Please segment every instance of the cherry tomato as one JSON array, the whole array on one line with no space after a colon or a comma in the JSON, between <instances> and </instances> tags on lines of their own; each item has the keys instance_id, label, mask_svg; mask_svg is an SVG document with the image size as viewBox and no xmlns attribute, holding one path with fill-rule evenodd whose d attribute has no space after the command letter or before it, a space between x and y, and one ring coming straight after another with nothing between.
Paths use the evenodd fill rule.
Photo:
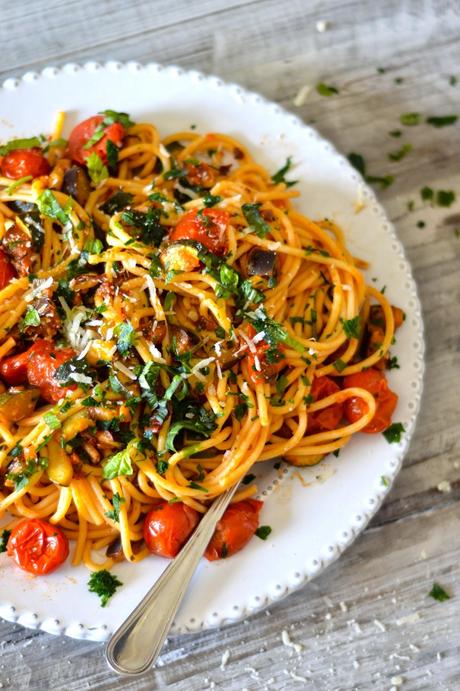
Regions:
<instances>
[{"instance_id":1,"label":"cherry tomato","mask_svg":"<svg viewBox=\"0 0 460 691\"><path fill-rule=\"evenodd\" d=\"M0 290L7 286L12 279L16 277L16 272L4 251L0 249Z\"/></svg>"},{"instance_id":2,"label":"cherry tomato","mask_svg":"<svg viewBox=\"0 0 460 691\"><path fill-rule=\"evenodd\" d=\"M380 371L374 368L371 368L362 372L350 375L344 377L344 388L357 387L362 388L370 392L376 400L376 412L372 420L361 431L367 433L378 433L384 431L391 423L392 415L396 407L398 401L398 397L388 386L385 375ZM346 400L344 409L346 418L350 423L354 423L367 413L368 407L366 403L359 397L353 397Z\"/></svg>"},{"instance_id":3,"label":"cherry tomato","mask_svg":"<svg viewBox=\"0 0 460 691\"><path fill-rule=\"evenodd\" d=\"M35 575L42 575L50 573L61 565L66 559L69 553L69 546L67 538L60 529L44 520L34 518L25 520L13 528L7 544L7 554L12 557L20 568Z\"/></svg>"},{"instance_id":4,"label":"cherry tomato","mask_svg":"<svg viewBox=\"0 0 460 691\"><path fill-rule=\"evenodd\" d=\"M50 165L40 149L36 148L29 149L16 149L7 154L2 160L1 165L2 174L7 177L13 179L17 179L28 176L38 177L44 175L48 175L50 171Z\"/></svg>"},{"instance_id":5,"label":"cherry tomato","mask_svg":"<svg viewBox=\"0 0 460 691\"><path fill-rule=\"evenodd\" d=\"M183 215L178 223L172 230L169 235L170 241L178 241L186 239L198 241L210 251L215 254L223 255L227 252L228 246L226 235L230 217L228 213L224 210L212 208L206 208L198 211L194 210L190 211Z\"/></svg>"},{"instance_id":6,"label":"cherry tomato","mask_svg":"<svg viewBox=\"0 0 460 691\"><path fill-rule=\"evenodd\" d=\"M85 164L87 158L93 152L97 153L100 158L105 162L107 161L106 149L108 139L117 146L121 145L125 132L124 126L117 122L113 123L105 127L103 136L90 147L86 149L85 146L94 134L99 125L103 122L105 116L99 115L95 115L81 122L74 127L69 137L68 148L71 158L81 165Z\"/></svg>"},{"instance_id":7,"label":"cherry tomato","mask_svg":"<svg viewBox=\"0 0 460 691\"><path fill-rule=\"evenodd\" d=\"M201 515L196 510L181 502L170 504L163 500L147 514L144 521L144 538L149 551L160 556L171 558L176 556L198 524Z\"/></svg>"},{"instance_id":8,"label":"cherry tomato","mask_svg":"<svg viewBox=\"0 0 460 691\"><path fill-rule=\"evenodd\" d=\"M29 350L17 355L13 355L6 358L0 363L0 373L2 377L9 385L16 386L23 384L27 381L27 366L29 354Z\"/></svg>"},{"instance_id":9,"label":"cherry tomato","mask_svg":"<svg viewBox=\"0 0 460 691\"><path fill-rule=\"evenodd\" d=\"M276 348L272 348L266 341L262 340L255 345L256 352L249 351L247 357L248 369L249 377L254 384L264 383L274 377L285 367L286 363L284 355L284 345L278 344ZM256 334L255 330L250 324L246 329L250 339L253 339ZM242 341L243 346L246 341ZM258 363L260 370L256 365ZM270 351L269 355L266 351Z\"/></svg>"},{"instance_id":10,"label":"cherry tomato","mask_svg":"<svg viewBox=\"0 0 460 691\"><path fill-rule=\"evenodd\" d=\"M326 408L309 413L308 418L308 433L313 433L332 430L337 428L343 416L343 404L339 403L334 403ZM340 387L337 383L327 376L313 378L310 394L314 402L320 400L340 391Z\"/></svg>"},{"instance_id":11,"label":"cherry tomato","mask_svg":"<svg viewBox=\"0 0 460 691\"><path fill-rule=\"evenodd\" d=\"M212 538L205 552L205 556L208 560L212 561L231 556L242 549L249 541L256 531L259 525L259 514L264 502L251 499L247 499L230 505L226 510L222 517L218 522Z\"/></svg>"},{"instance_id":12,"label":"cherry tomato","mask_svg":"<svg viewBox=\"0 0 460 691\"><path fill-rule=\"evenodd\" d=\"M65 396L68 390L75 390L76 384L63 386L54 378L55 371L63 364L75 356L76 354L72 348L56 349L52 341L44 340L39 340L29 349L29 353L27 361L27 378L29 383L40 388L41 397L51 403L55 403Z\"/></svg>"}]
</instances>

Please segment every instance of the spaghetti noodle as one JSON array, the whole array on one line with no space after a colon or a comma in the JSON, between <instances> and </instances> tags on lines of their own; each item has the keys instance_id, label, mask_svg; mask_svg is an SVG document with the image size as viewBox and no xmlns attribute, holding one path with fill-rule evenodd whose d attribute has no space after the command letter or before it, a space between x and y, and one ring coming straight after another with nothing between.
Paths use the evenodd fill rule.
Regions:
<instances>
[{"instance_id":1,"label":"spaghetti noodle","mask_svg":"<svg viewBox=\"0 0 460 691\"><path fill-rule=\"evenodd\" d=\"M50 139L17 140L2 147L0 187L0 370L4 392L0 397L1 472L0 511L11 514L6 528L14 528L23 519L41 519L59 528L74 544L72 564L83 562L92 570L109 568L120 555L132 562L144 558L150 546L145 516L156 506L185 507L197 518L215 497L246 476L255 463L281 458L297 466L312 465L331 452L338 453L358 431L379 432L389 426L397 398L387 386L383 368L390 362L388 352L402 312L391 307L384 295L364 281L363 264L348 252L342 230L330 220L315 222L299 213L291 203L298 194L286 179L290 161L271 178L241 143L226 135L179 132L162 140L153 124L134 124L126 114L107 111L76 126L68 142L60 139L64 116L58 118L57 130ZM240 504L257 493L255 484L242 484L234 500ZM108 556L102 561L93 554L106 547ZM228 556L227 544L216 556Z\"/></svg>"}]
</instances>

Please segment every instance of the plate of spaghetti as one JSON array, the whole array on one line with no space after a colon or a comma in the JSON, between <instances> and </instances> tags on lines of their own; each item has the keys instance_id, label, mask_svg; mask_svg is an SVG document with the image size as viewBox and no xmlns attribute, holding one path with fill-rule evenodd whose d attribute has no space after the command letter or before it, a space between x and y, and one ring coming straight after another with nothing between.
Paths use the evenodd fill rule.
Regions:
<instances>
[{"instance_id":1,"label":"plate of spaghetti","mask_svg":"<svg viewBox=\"0 0 460 691\"><path fill-rule=\"evenodd\" d=\"M175 632L192 631L239 619L292 591L318 573L350 544L379 506L399 468L413 429L420 397L423 366L422 321L414 282L401 246L373 194L346 161L313 130L275 104L214 78L156 65L87 64L46 69L3 84L0 137L0 551L0 615L26 625L102 641L123 620L186 541L215 497L240 482L234 501L219 522L175 624Z\"/></svg>"}]
</instances>

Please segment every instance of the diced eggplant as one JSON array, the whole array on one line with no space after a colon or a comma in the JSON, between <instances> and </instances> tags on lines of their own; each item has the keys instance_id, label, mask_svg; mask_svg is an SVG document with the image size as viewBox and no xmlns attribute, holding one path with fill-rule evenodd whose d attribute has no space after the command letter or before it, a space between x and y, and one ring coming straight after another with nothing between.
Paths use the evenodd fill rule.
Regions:
<instances>
[{"instance_id":1,"label":"diced eggplant","mask_svg":"<svg viewBox=\"0 0 460 691\"><path fill-rule=\"evenodd\" d=\"M188 332L184 329L174 325L169 326L170 336L174 351L179 355L181 355L191 350L193 346L193 342L191 337Z\"/></svg>"},{"instance_id":2,"label":"diced eggplant","mask_svg":"<svg viewBox=\"0 0 460 691\"><path fill-rule=\"evenodd\" d=\"M9 227L4 234L2 241L3 246L19 276L26 276L30 273L34 251L31 238L26 230L23 229L18 222Z\"/></svg>"},{"instance_id":3,"label":"diced eggplant","mask_svg":"<svg viewBox=\"0 0 460 691\"><path fill-rule=\"evenodd\" d=\"M255 247L250 250L247 261L247 272L249 276L259 276L270 277L274 275L276 270L276 264L277 256L275 252L262 249L258 247Z\"/></svg>"},{"instance_id":4,"label":"diced eggplant","mask_svg":"<svg viewBox=\"0 0 460 691\"><path fill-rule=\"evenodd\" d=\"M89 177L84 168L77 165L73 165L64 173L63 186L62 191L71 196L83 207L86 203L91 191L91 186Z\"/></svg>"},{"instance_id":5,"label":"diced eggplant","mask_svg":"<svg viewBox=\"0 0 460 691\"><path fill-rule=\"evenodd\" d=\"M43 246L45 237L45 231L41 221L39 210L31 210L33 211L24 212L18 215L20 220L28 230L31 236L33 250L39 253Z\"/></svg>"},{"instance_id":6,"label":"diced eggplant","mask_svg":"<svg viewBox=\"0 0 460 691\"><path fill-rule=\"evenodd\" d=\"M124 555L122 546L121 537L117 537L116 539L107 546L106 552L106 556L113 559L116 563L124 560Z\"/></svg>"},{"instance_id":7,"label":"diced eggplant","mask_svg":"<svg viewBox=\"0 0 460 691\"><path fill-rule=\"evenodd\" d=\"M32 389L14 392L7 392L0 395L0 415L10 422L16 422L30 415L34 411L36 403L39 397L40 393L39 389L31 388Z\"/></svg>"}]
</instances>

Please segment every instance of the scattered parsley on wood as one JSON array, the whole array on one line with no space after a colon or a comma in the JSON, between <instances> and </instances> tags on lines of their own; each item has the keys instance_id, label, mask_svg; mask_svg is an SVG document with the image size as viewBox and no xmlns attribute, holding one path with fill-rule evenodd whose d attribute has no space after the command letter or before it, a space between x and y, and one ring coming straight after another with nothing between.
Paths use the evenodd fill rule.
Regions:
<instances>
[{"instance_id":1,"label":"scattered parsley on wood","mask_svg":"<svg viewBox=\"0 0 460 691\"><path fill-rule=\"evenodd\" d=\"M103 608L107 605L108 601L114 594L117 588L124 584L114 575L105 569L100 571L94 572L91 574L87 584L90 592L93 592L99 596L101 600L100 604Z\"/></svg>"},{"instance_id":2,"label":"scattered parsley on wood","mask_svg":"<svg viewBox=\"0 0 460 691\"><path fill-rule=\"evenodd\" d=\"M448 82L450 86L455 86L457 83L457 77L453 75L452 74L449 78L449 82Z\"/></svg>"},{"instance_id":3,"label":"scattered parsley on wood","mask_svg":"<svg viewBox=\"0 0 460 691\"><path fill-rule=\"evenodd\" d=\"M393 161L398 161L402 160L405 156L412 151L412 146L410 143L406 143L398 150L394 152L392 152L388 154L388 158Z\"/></svg>"},{"instance_id":4,"label":"scattered parsley on wood","mask_svg":"<svg viewBox=\"0 0 460 691\"><path fill-rule=\"evenodd\" d=\"M425 223L425 222L421 220L417 222L417 227L420 228L424 228L426 224Z\"/></svg>"},{"instance_id":5,"label":"scattered parsley on wood","mask_svg":"<svg viewBox=\"0 0 460 691\"><path fill-rule=\"evenodd\" d=\"M377 73L382 74L386 73L386 68L382 67L377 67Z\"/></svg>"},{"instance_id":6,"label":"scattered parsley on wood","mask_svg":"<svg viewBox=\"0 0 460 691\"><path fill-rule=\"evenodd\" d=\"M452 125L456 123L458 116L456 115L447 115L445 116L431 116L426 119L426 123L431 125L436 128L440 128Z\"/></svg>"},{"instance_id":7,"label":"scattered parsley on wood","mask_svg":"<svg viewBox=\"0 0 460 691\"><path fill-rule=\"evenodd\" d=\"M436 194L436 202L438 206L445 207L450 207L454 202L456 198L455 192L451 190L438 190Z\"/></svg>"},{"instance_id":8,"label":"scattered parsley on wood","mask_svg":"<svg viewBox=\"0 0 460 691\"><path fill-rule=\"evenodd\" d=\"M414 126L420 124L421 120L421 114L416 112L412 112L410 113L405 113L400 116L400 121L402 125L407 126Z\"/></svg>"},{"instance_id":9,"label":"scattered parsley on wood","mask_svg":"<svg viewBox=\"0 0 460 691\"><path fill-rule=\"evenodd\" d=\"M332 85L328 85L322 82L318 82L316 86L316 92L322 96L329 97L335 95L339 93L338 89L334 86Z\"/></svg>"},{"instance_id":10,"label":"scattered parsley on wood","mask_svg":"<svg viewBox=\"0 0 460 691\"><path fill-rule=\"evenodd\" d=\"M402 434L405 432L405 428L403 424L398 422L399 423L394 423L389 426L383 433L384 436L389 443L400 443Z\"/></svg>"},{"instance_id":11,"label":"scattered parsley on wood","mask_svg":"<svg viewBox=\"0 0 460 691\"><path fill-rule=\"evenodd\" d=\"M438 583L434 581L431 591L427 594L437 601L442 602L451 598L451 597L442 586Z\"/></svg>"},{"instance_id":12,"label":"scattered parsley on wood","mask_svg":"<svg viewBox=\"0 0 460 691\"><path fill-rule=\"evenodd\" d=\"M370 175L366 174L366 164L364 159L362 155L355 152L352 152L348 155L348 159L351 164L363 177L367 182L380 185L382 189L385 189L391 185L394 181L394 176L390 175L382 176L378 176Z\"/></svg>"},{"instance_id":13,"label":"scattered parsley on wood","mask_svg":"<svg viewBox=\"0 0 460 691\"><path fill-rule=\"evenodd\" d=\"M400 138L402 135L402 131L400 130L393 130L388 133L389 135L390 136L394 138Z\"/></svg>"},{"instance_id":14,"label":"scattered parsley on wood","mask_svg":"<svg viewBox=\"0 0 460 691\"><path fill-rule=\"evenodd\" d=\"M258 537L262 540L266 540L272 531L272 528L269 526L260 526L256 531L255 533L257 537Z\"/></svg>"}]
</instances>

